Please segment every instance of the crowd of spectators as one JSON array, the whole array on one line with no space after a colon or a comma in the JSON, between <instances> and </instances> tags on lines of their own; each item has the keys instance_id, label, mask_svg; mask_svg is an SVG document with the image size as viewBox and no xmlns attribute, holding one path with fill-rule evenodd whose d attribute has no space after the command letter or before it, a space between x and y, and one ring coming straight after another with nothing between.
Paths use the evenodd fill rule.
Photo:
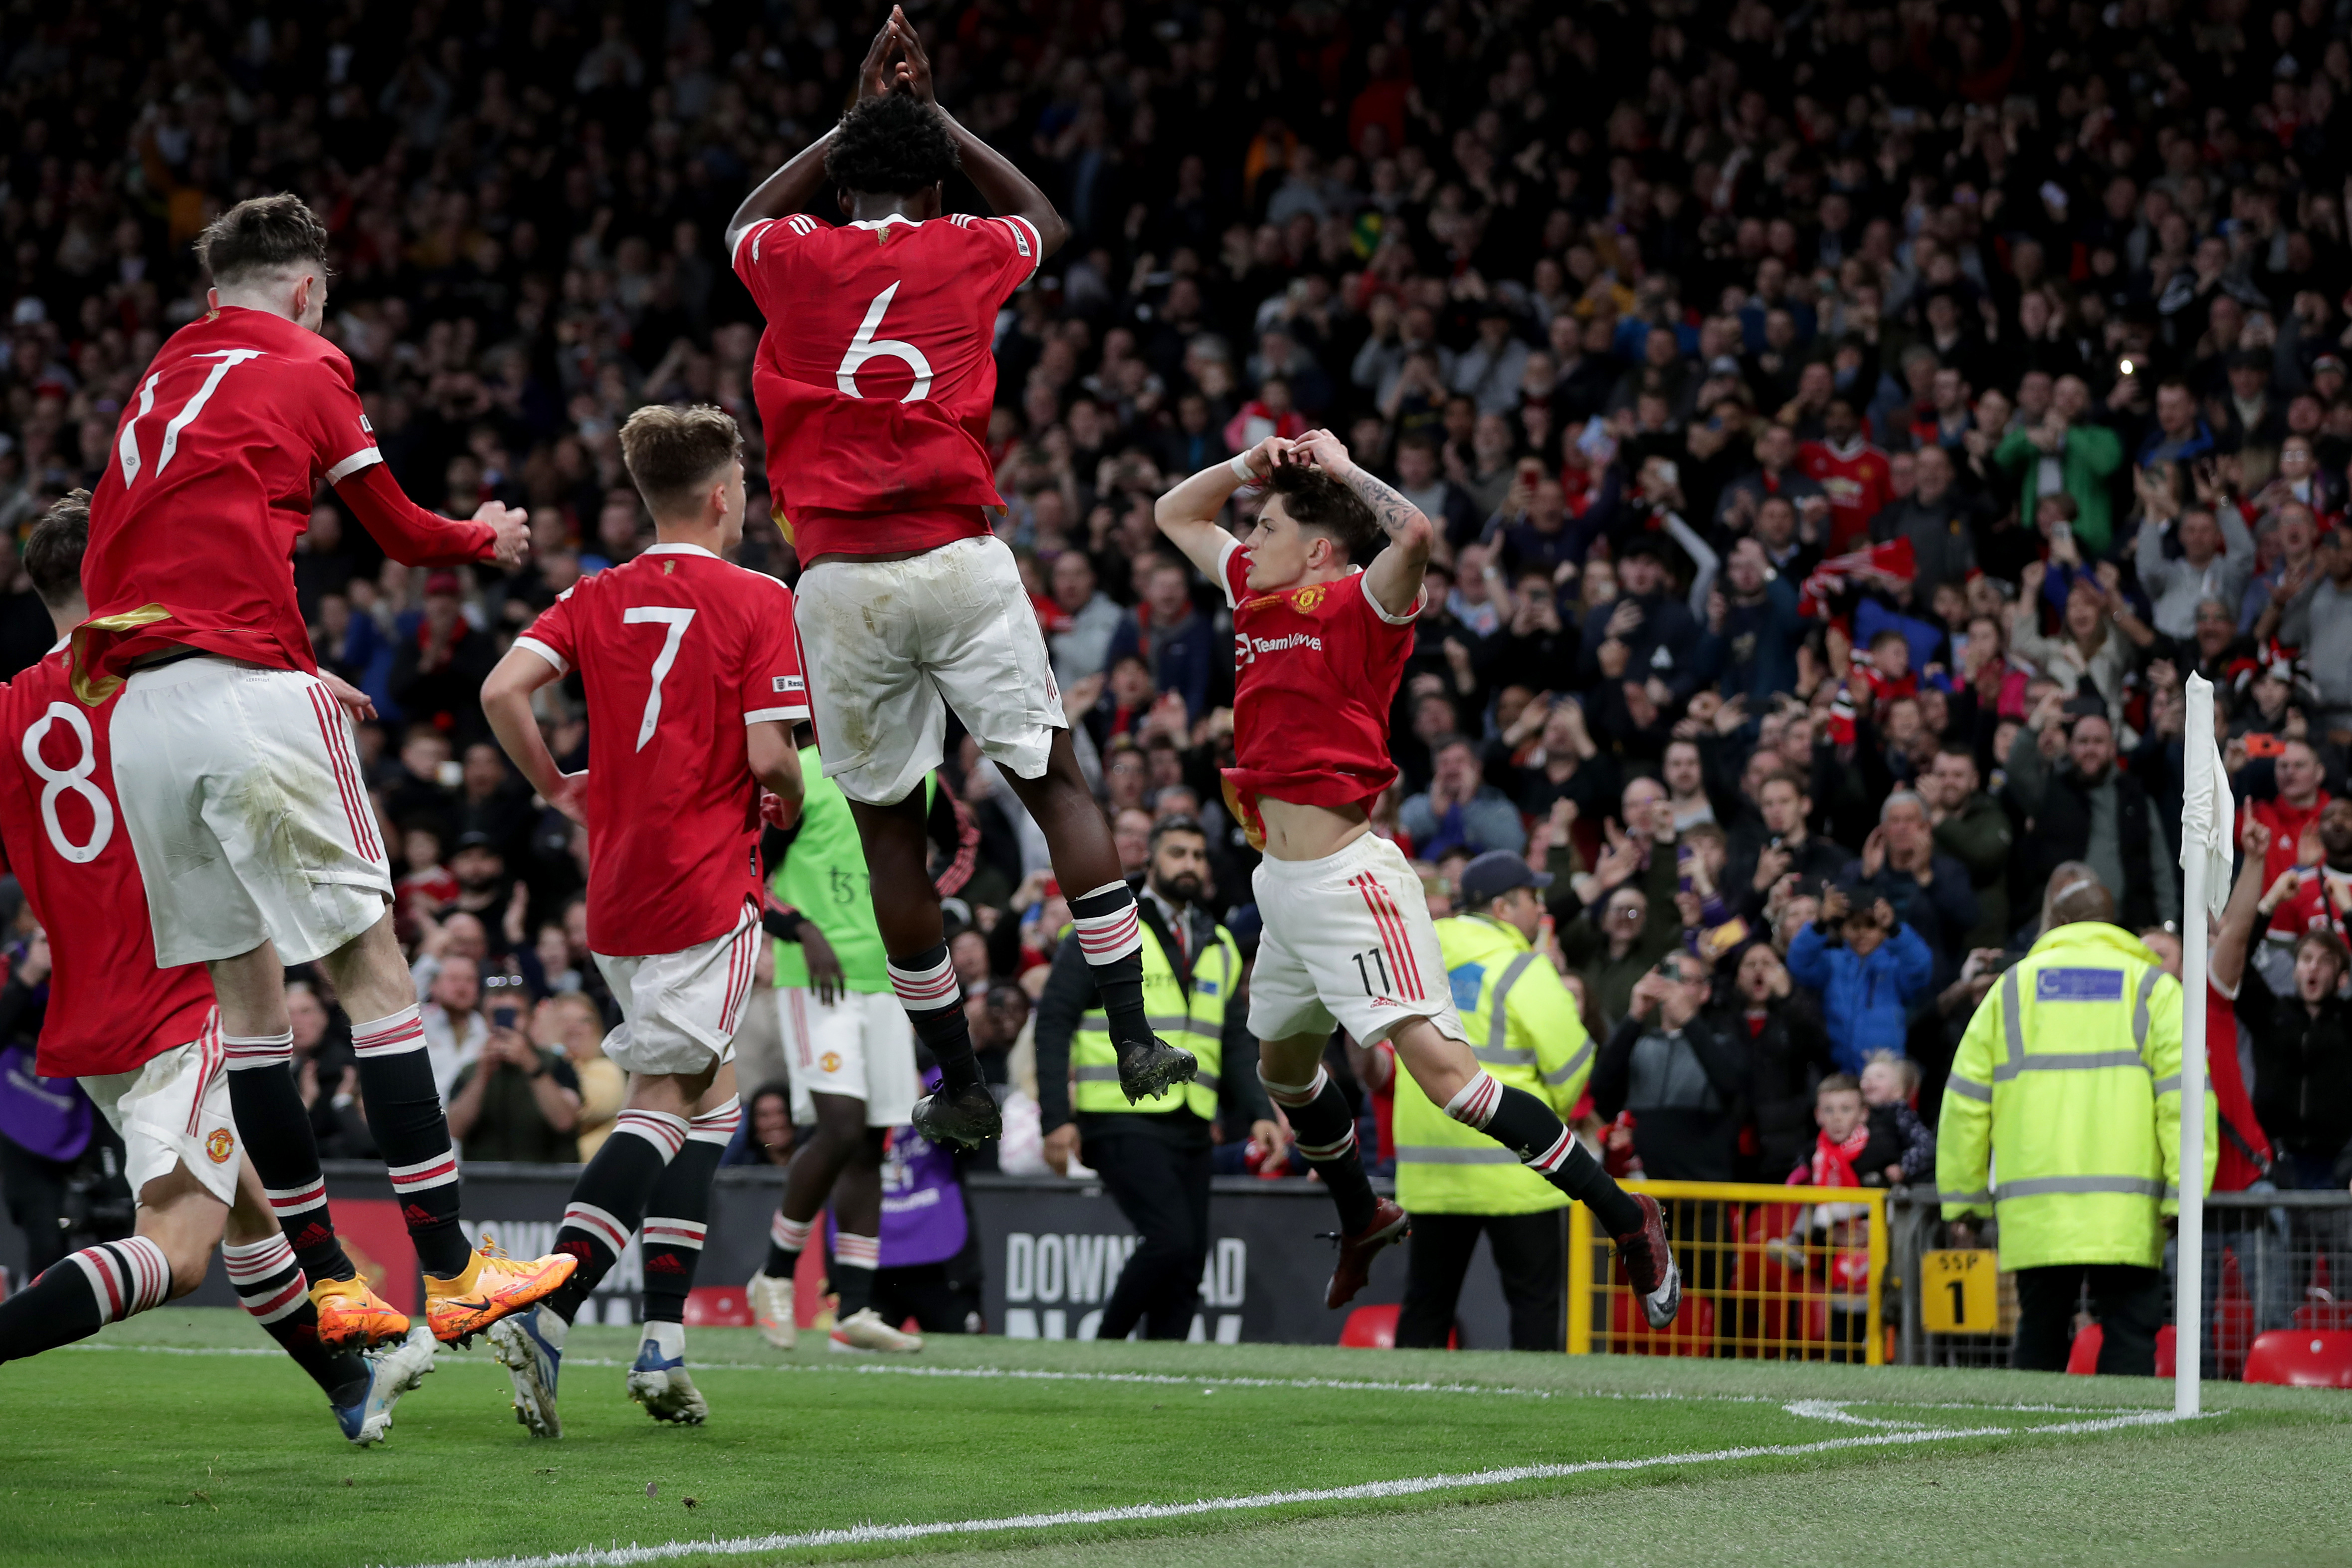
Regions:
<instances>
[{"instance_id":1,"label":"crowd of spectators","mask_svg":"<svg viewBox=\"0 0 2352 1568\"><path fill-rule=\"evenodd\" d=\"M1169 484L1265 436L1328 425L1438 523L1440 539L1392 731L1402 778L1374 819L1418 858L1439 910L1465 858L1500 847L1551 868L1552 947L1601 1038L1639 1005L1692 1070L1603 1074L1589 1131L1654 1174L1785 1174L1811 1148L1814 1084L1894 1054L1918 1065L1907 1096L1931 1120L1953 1041L2002 962L2032 941L2044 878L2063 860L2093 866L2136 931L2177 921L2185 679L2212 680L2234 788L2268 824L2282 897L2263 956L2284 996L2300 950L2346 973L2352 820L2326 832L2352 746L2352 419L2347 8L2332 0L1906 1L1187 5L909 3L936 64L940 100L1040 179L1075 237L1002 314L992 446L1004 511L1083 750L1130 867L1156 817L1195 815L1213 828L1213 900L1247 940L1252 852L1220 805L1233 687L1223 597L1160 546L1150 507ZM335 235L326 332L349 353L392 469L413 496L460 516L488 498L529 508L537 548L518 573L398 568L323 493L292 566L319 658L374 697L364 748L451 1117L468 1147L534 1158L593 1138L616 1094L593 1038L611 1005L583 942L583 836L532 799L486 735L478 682L520 627L570 584L650 542L613 433L645 401L711 401L739 417L764 514L749 363L761 326L719 240L741 192L832 122L878 11L819 0L730 6L487 0L229 11L174 4L9 2L0 31L0 226L10 323L0 345L0 523L16 531L110 460L116 420L160 340L204 309L187 241L229 201L284 187L307 196ZM1019 803L967 749L945 771L977 839L977 868L951 909L977 1016L1041 983L1067 918ZM323 1017L303 1078L335 1151L364 1143ZM21 572L0 604L0 670L37 659L52 638ZM2352 1108L2315 1117L2296 1169L2352 1178ZM2342 1087L2340 1033L2262 1068ZM543 714L559 757L583 754L582 707L556 688ZM790 579L788 534L761 517L741 559ZM750 1160L790 1145L764 1122Z\"/></svg>"}]
</instances>

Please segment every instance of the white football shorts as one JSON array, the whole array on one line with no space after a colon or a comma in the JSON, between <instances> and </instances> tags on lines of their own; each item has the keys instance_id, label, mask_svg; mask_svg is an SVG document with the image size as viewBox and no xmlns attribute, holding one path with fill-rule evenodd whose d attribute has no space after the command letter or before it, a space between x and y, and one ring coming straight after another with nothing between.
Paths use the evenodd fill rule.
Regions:
<instances>
[{"instance_id":1,"label":"white football shorts","mask_svg":"<svg viewBox=\"0 0 2352 1568\"><path fill-rule=\"evenodd\" d=\"M820 1001L814 988L786 986L774 991L789 1071L793 1114L796 1124L814 1121L814 1094L835 1095L865 1100L869 1128L907 1125L920 1089L911 1023L895 993L845 993L829 1005Z\"/></svg>"},{"instance_id":2,"label":"white football shorts","mask_svg":"<svg viewBox=\"0 0 2352 1568\"><path fill-rule=\"evenodd\" d=\"M1029 780L1045 773L1054 731L1067 726L1044 639L1012 552L1001 540L989 536L966 539L899 561L826 561L804 572L797 586L796 619L808 674L813 717L829 775L854 800L882 805L900 801L942 760L946 707L951 707L986 756Z\"/></svg>"},{"instance_id":3,"label":"white football shorts","mask_svg":"<svg viewBox=\"0 0 2352 1568\"><path fill-rule=\"evenodd\" d=\"M157 1053L139 1070L79 1078L79 1085L125 1143L125 1177L134 1196L149 1184L184 1163L207 1192L227 1205L235 1202L239 1163L239 1152L216 1012L209 1014L198 1038Z\"/></svg>"},{"instance_id":4,"label":"white football shorts","mask_svg":"<svg viewBox=\"0 0 2352 1568\"><path fill-rule=\"evenodd\" d=\"M1307 862L1263 858L1253 879L1264 931L1250 981L1249 1028L1263 1040L1328 1032L1336 1023L1366 1047L1381 1040L1408 1017L1428 1017L1444 1035L1465 1041L1422 884L1394 844L1369 832L1332 856Z\"/></svg>"},{"instance_id":5,"label":"white football shorts","mask_svg":"<svg viewBox=\"0 0 2352 1568\"><path fill-rule=\"evenodd\" d=\"M235 957L270 941L284 965L305 963L338 950L383 919L393 895L392 879L347 716L322 682L311 675L206 655L131 674L114 709L110 731L114 784L147 896L159 967Z\"/></svg>"},{"instance_id":6,"label":"white football shorts","mask_svg":"<svg viewBox=\"0 0 2352 1568\"><path fill-rule=\"evenodd\" d=\"M748 901L734 930L676 953L642 956L592 955L624 1015L624 1022L609 1032L602 1047L605 1055L627 1072L652 1074L698 1073L713 1064L733 1060L733 1038L741 1024L752 985L761 932L757 907Z\"/></svg>"}]
</instances>

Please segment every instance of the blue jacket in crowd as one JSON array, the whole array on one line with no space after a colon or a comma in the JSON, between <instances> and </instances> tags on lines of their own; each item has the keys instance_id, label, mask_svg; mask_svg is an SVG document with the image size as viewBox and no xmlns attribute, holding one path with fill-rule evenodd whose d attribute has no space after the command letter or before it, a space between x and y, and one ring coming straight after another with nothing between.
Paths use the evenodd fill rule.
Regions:
<instances>
[{"instance_id":1,"label":"blue jacket in crowd","mask_svg":"<svg viewBox=\"0 0 2352 1568\"><path fill-rule=\"evenodd\" d=\"M1858 1076L1871 1053L1883 1048L1904 1054L1909 1005L1931 986L1934 958L1924 940L1908 924L1901 924L1866 957L1857 957L1852 949L1829 938L1816 922L1801 929L1791 941L1786 965L1792 979L1820 993L1832 1058L1840 1070Z\"/></svg>"}]
</instances>

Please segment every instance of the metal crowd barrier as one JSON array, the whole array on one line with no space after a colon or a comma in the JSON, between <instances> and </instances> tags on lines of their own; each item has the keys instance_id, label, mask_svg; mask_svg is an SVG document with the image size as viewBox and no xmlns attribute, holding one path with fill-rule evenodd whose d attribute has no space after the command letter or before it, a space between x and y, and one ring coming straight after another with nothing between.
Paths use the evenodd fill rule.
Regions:
<instances>
[{"instance_id":1,"label":"metal crowd barrier","mask_svg":"<svg viewBox=\"0 0 2352 1568\"><path fill-rule=\"evenodd\" d=\"M2237 1379L2256 1337L2273 1330L2352 1331L2352 1191L2277 1191L2212 1194L2204 1202L2202 1373L2207 1378ZM1997 1230L1980 1226L1981 1251L1948 1249L1938 1193L1929 1188L1897 1189L1888 1197L1895 1361L1906 1365L2006 1367L2017 1313L2012 1277L1993 1267ZM2173 1330L2159 1342L2159 1375L2169 1375ZM2165 1262L2169 1283L2178 1267L2177 1244L2168 1244Z\"/></svg>"},{"instance_id":2,"label":"metal crowd barrier","mask_svg":"<svg viewBox=\"0 0 2352 1568\"><path fill-rule=\"evenodd\" d=\"M1683 1270L1683 1305L1677 1320L1664 1331L1651 1331L1625 1278L1581 1204L1570 1208L1567 1348L1570 1354L1611 1353L1884 1363L1889 1356L1882 1301L1890 1259L1888 1194L1884 1189L1635 1181L1627 1185L1659 1200Z\"/></svg>"}]
</instances>

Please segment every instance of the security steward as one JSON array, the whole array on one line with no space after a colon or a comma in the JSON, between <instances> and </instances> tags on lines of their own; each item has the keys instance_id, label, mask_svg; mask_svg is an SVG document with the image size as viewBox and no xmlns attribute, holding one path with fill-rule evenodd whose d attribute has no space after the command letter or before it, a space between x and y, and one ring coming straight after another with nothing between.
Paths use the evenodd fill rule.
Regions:
<instances>
[{"instance_id":1,"label":"security steward","mask_svg":"<svg viewBox=\"0 0 2352 1568\"><path fill-rule=\"evenodd\" d=\"M1487 1237L1509 1310L1513 1350L1559 1352L1564 1348L1566 1196L1502 1146L1449 1117L1404 1074L1396 1074L1393 1118L1398 1200L1412 1215L1408 1279L1394 1342L1401 1347L1444 1347L1453 1327L1459 1291L1480 1235ZM1477 1059L1502 1084L1532 1092L1566 1120L1590 1078L1595 1054L1574 1000L1553 964L1533 946L1546 909L1539 894L1553 880L1514 853L1497 850L1473 859L1458 879L1462 915L1435 923L1455 1004Z\"/></svg>"},{"instance_id":2,"label":"security steward","mask_svg":"<svg viewBox=\"0 0 2352 1568\"><path fill-rule=\"evenodd\" d=\"M2096 1372L2154 1376L2156 1339L2167 1300L2161 1255L2179 1208L2182 989L2153 951L2118 924L2115 898L2084 862L2063 862L2047 883L2040 939L1981 1001L1958 1047L1946 1089L1938 1130L1937 1179L1956 1247L1973 1244L1973 1222L1990 1212L1996 1219L2000 1268L2014 1272L2020 1311L2011 1361L2018 1369L2060 1371L2067 1365L2074 1309L2084 1280L2104 1333ZM2210 1191L2218 1153L2211 1095L2205 1103L2204 1166L2195 1191Z\"/></svg>"},{"instance_id":3,"label":"security steward","mask_svg":"<svg viewBox=\"0 0 2352 1568\"><path fill-rule=\"evenodd\" d=\"M1139 903L1145 1007L1155 1034L1194 1056L1200 1067L1192 1081L1130 1106L1120 1088L1116 1056L1088 965L1076 941L1064 940L1038 1004L1034 1049L1045 1159L1065 1174L1075 1152L1097 1173L1139 1237L1104 1310L1096 1337L1124 1340L1140 1323L1150 1339L1184 1339L1193 1321L1198 1287L1210 1249L1209 1206L1213 1131L1221 1116L1229 1139L1246 1131L1271 1153L1284 1140L1257 1079L1256 1047L1238 991L1244 973L1234 936L1201 904L1208 866L1207 835L1192 817L1172 815L1155 825Z\"/></svg>"}]
</instances>

